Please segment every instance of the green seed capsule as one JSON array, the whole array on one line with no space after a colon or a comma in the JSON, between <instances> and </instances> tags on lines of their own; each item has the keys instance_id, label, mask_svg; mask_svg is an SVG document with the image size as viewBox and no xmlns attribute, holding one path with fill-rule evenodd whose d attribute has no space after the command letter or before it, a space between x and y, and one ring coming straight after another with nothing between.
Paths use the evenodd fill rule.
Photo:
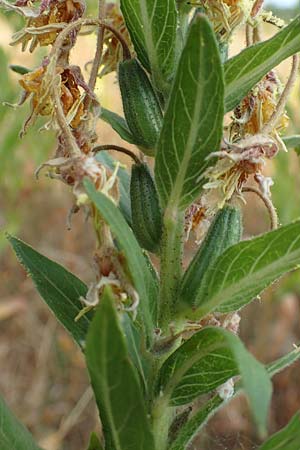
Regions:
<instances>
[{"instance_id":1,"label":"green seed capsule","mask_svg":"<svg viewBox=\"0 0 300 450\"><path fill-rule=\"evenodd\" d=\"M160 207L157 193L153 179L146 164L135 164L132 168L130 191L132 218L132 227L135 235L141 247L151 252L155 253L159 247L162 231L162 220Z\"/></svg>"},{"instance_id":2,"label":"green seed capsule","mask_svg":"<svg viewBox=\"0 0 300 450\"><path fill-rule=\"evenodd\" d=\"M123 104L124 114L129 128L137 143L146 155L153 156L155 152L155 148L161 128L163 116L158 99L153 89L148 77L143 69L136 59L125 60L119 64L119 82Z\"/></svg>"},{"instance_id":3,"label":"green seed capsule","mask_svg":"<svg viewBox=\"0 0 300 450\"><path fill-rule=\"evenodd\" d=\"M242 232L242 219L240 209L232 206L227 205L218 212L208 231L206 236L184 275L181 287L181 295L182 301L191 305L194 304L195 298L204 276L208 269L215 261L228 247L237 243L241 240Z\"/></svg>"}]
</instances>

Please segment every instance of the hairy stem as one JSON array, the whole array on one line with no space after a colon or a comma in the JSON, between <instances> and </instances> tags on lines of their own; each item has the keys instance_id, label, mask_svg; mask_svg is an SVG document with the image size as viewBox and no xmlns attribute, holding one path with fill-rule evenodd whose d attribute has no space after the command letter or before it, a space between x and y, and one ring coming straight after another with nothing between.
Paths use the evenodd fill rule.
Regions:
<instances>
[{"instance_id":1,"label":"hairy stem","mask_svg":"<svg viewBox=\"0 0 300 450\"><path fill-rule=\"evenodd\" d=\"M153 407L152 414L152 426L155 443L155 448L158 450L164 450L167 448L169 428L172 422L174 414L174 408L170 408L166 402L164 397L163 399L158 398L155 402Z\"/></svg>"},{"instance_id":2,"label":"hairy stem","mask_svg":"<svg viewBox=\"0 0 300 450\"><path fill-rule=\"evenodd\" d=\"M177 298L182 271L182 239L184 224L184 213L178 211L174 212L167 209L164 218L164 227L162 239L161 250L160 285L159 318L159 326L166 331L171 319L173 309Z\"/></svg>"}]
</instances>

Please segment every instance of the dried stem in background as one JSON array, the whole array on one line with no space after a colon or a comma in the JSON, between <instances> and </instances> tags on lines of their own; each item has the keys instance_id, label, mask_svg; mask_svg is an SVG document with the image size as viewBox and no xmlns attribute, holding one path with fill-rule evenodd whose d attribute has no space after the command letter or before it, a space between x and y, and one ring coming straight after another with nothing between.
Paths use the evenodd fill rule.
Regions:
<instances>
[{"instance_id":1,"label":"dried stem in background","mask_svg":"<svg viewBox=\"0 0 300 450\"><path fill-rule=\"evenodd\" d=\"M266 196L258 189L254 187L248 186L249 187L244 187L241 192L251 192L257 194L264 203L268 211L270 219L271 226L271 230L277 229L278 227L278 217L274 206L271 200Z\"/></svg>"},{"instance_id":2,"label":"dried stem in background","mask_svg":"<svg viewBox=\"0 0 300 450\"><path fill-rule=\"evenodd\" d=\"M293 62L291 72L287 82L279 100L277 106L268 123L264 125L261 131L261 134L268 135L276 125L277 122L284 112L288 98L295 83L299 66L299 55L297 54L293 56Z\"/></svg>"}]
</instances>

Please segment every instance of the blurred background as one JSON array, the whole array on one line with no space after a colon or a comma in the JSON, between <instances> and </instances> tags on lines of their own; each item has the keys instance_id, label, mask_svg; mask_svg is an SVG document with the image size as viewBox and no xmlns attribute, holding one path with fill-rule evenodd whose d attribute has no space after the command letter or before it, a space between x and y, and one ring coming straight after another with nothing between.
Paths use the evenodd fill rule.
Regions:
<instances>
[{"instance_id":1,"label":"blurred background","mask_svg":"<svg viewBox=\"0 0 300 450\"><path fill-rule=\"evenodd\" d=\"M89 433L97 428L97 413L93 402L82 355L43 303L7 244L4 231L17 235L49 257L63 264L87 283L92 279L92 256L94 237L90 227L81 214L74 216L71 231L66 228L67 215L72 203L72 196L63 184L42 176L38 181L33 177L36 166L50 158L55 149L55 138L50 132L38 132L44 122L40 122L20 141L19 132L29 112L29 104L15 110L2 103L17 103L21 89L18 83L19 76L8 69L9 64L17 64L32 68L38 66L46 50L41 48L33 54L21 53L19 47L9 47L12 33L22 27L22 19L14 14L0 12L0 209L0 368L0 391L17 416L27 425L45 450L80 450L86 448ZM241 335L247 346L260 361L267 363L293 349L293 343L300 343L300 270L286 276L267 291L260 302L255 302L243 310L242 317ZM259 442L244 399L240 398L232 402L211 421L207 430L193 447L198 450L248 450L257 448ZM285 224L300 216L300 160L295 151L291 150L288 154L282 152L266 169L275 182L272 192L281 223ZM274 393L269 425L270 432L274 432L285 425L291 417L300 407L300 362L274 378ZM268 218L262 205L249 195L244 210L245 236L256 235L268 229ZM122 114L118 87L113 73L98 81L97 92L103 106ZM80 37L72 57L72 62L81 66L93 58L95 35ZM288 107L290 122L289 134L300 133L300 84L298 80ZM300 12L299 0L272 1L267 4L280 18L290 19ZM103 122L98 123L99 143L121 144L120 138ZM245 37L241 31L233 41L233 52L237 52ZM278 67L278 71L284 81L289 70L290 60ZM265 26L265 38L276 31L273 26ZM92 15L96 2L90 0L88 7Z\"/></svg>"}]
</instances>

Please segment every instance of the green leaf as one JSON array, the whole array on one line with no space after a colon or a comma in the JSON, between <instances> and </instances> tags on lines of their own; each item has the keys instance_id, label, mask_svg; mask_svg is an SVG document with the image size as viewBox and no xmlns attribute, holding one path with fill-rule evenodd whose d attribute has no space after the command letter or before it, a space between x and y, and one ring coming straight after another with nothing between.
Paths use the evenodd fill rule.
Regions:
<instances>
[{"instance_id":1,"label":"green leaf","mask_svg":"<svg viewBox=\"0 0 300 450\"><path fill-rule=\"evenodd\" d=\"M121 323L124 334L126 338L127 347L132 361L140 377L141 384L143 388L144 392L147 392L147 376L146 374L149 369L148 365L148 361L143 357L144 347L140 330L137 329L128 314L124 314L122 317Z\"/></svg>"},{"instance_id":2,"label":"green leaf","mask_svg":"<svg viewBox=\"0 0 300 450\"><path fill-rule=\"evenodd\" d=\"M142 395L136 372L128 357L128 353L122 331L120 327L114 305L114 299L110 290L106 289L101 298L99 307L93 320L87 336L86 355L87 365L100 414L105 438L105 450L125 450L134 449L153 450L154 444L145 408L145 401Z\"/></svg>"},{"instance_id":3,"label":"green leaf","mask_svg":"<svg viewBox=\"0 0 300 450\"><path fill-rule=\"evenodd\" d=\"M34 441L32 436L28 430L23 426L13 414L7 406L2 397L0 395L0 438L1 450L42 450Z\"/></svg>"},{"instance_id":4,"label":"green leaf","mask_svg":"<svg viewBox=\"0 0 300 450\"><path fill-rule=\"evenodd\" d=\"M117 133L121 138L129 143L133 144L137 144L131 132L128 127L126 120L122 117L115 113L109 110L102 107L101 109L100 118L111 126Z\"/></svg>"},{"instance_id":5,"label":"green leaf","mask_svg":"<svg viewBox=\"0 0 300 450\"><path fill-rule=\"evenodd\" d=\"M281 430L277 433L270 437L263 445L259 447L259 450L299 450L300 446L300 414L298 411L293 417L286 427Z\"/></svg>"},{"instance_id":6,"label":"green leaf","mask_svg":"<svg viewBox=\"0 0 300 450\"><path fill-rule=\"evenodd\" d=\"M232 110L249 91L254 85L262 79L264 75L281 62L292 55L300 51L300 15L286 27L270 39L247 48L226 62L224 66L225 83L226 87L225 92L225 106L226 112Z\"/></svg>"},{"instance_id":7,"label":"green leaf","mask_svg":"<svg viewBox=\"0 0 300 450\"><path fill-rule=\"evenodd\" d=\"M22 75L26 74L32 71L32 70L27 68L23 66L17 65L12 65L14 64L10 65L9 66L9 67L12 71Z\"/></svg>"},{"instance_id":8,"label":"green leaf","mask_svg":"<svg viewBox=\"0 0 300 450\"><path fill-rule=\"evenodd\" d=\"M295 148L300 147L300 135L291 135L293 136L288 136L282 137L283 142L285 143L286 147L290 149L291 148Z\"/></svg>"},{"instance_id":9,"label":"green leaf","mask_svg":"<svg viewBox=\"0 0 300 450\"><path fill-rule=\"evenodd\" d=\"M199 195L204 179L200 179L208 165L206 158L210 152L218 149L222 135L223 115L223 94L224 90L222 68L218 47L214 33L205 15L198 14L191 25L185 46L181 56L158 144L155 171L156 181L163 205L171 205L172 209L185 209Z\"/></svg>"},{"instance_id":10,"label":"green leaf","mask_svg":"<svg viewBox=\"0 0 300 450\"><path fill-rule=\"evenodd\" d=\"M300 263L300 220L253 239L236 244L224 252L208 270L204 277L203 282L198 292L196 300L197 309L191 315L198 318L213 310L216 310L223 313L237 310L241 308L262 292L265 288L285 273L298 267Z\"/></svg>"},{"instance_id":11,"label":"green leaf","mask_svg":"<svg viewBox=\"0 0 300 450\"><path fill-rule=\"evenodd\" d=\"M287 136L282 138L282 139L284 143L288 149L294 149L299 156L300 152L300 135L295 135L291 136Z\"/></svg>"},{"instance_id":12,"label":"green leaf","mask_svg":"<svg viewBox=\"0 0 300 450\"><path fill-rule=\"evenodd\" d=\"M160 399L165 398L170 405L175 406L186 404L192 401L199 395L210 392L234 376L240 374L242 378L242 385L247 394L256 421L261 431L265 431L268 409L272 390L270 380L266 370L246 349L238 337L226 330L214 327L208 327L193 335L190 339L180 346L164 363L159 373L157 389Z\"/></svg>"},{"instance_id":13,"label":"green leaf","mask_svg":"<svg viewBox=\"0 0 300 450\"><path fill-rule=\"evenodd\" d=\"M125 168L120 167L118 171L119 187L120 192L120 196L119 207L128 224L131 225L131 216L130 193L130 176L128 172ZM105 151L100 151L102 152L97 153L95 158L100 162L113 171L117 162L109 153Z\"/></svg>"},{"instance_id":14,"label":"green leaf","mask_svg":"<svg viewBox=\"0 0 300 450\"><path fill-rule=\"evenodd\" d=\"M85 297L87 290L86 285L79 279L60 265L49 259L38 252L31 247L15 237L8 236L8 239L12 246L18 259L31 277L39 293L43 299L63 326L68 330L77 344L83 349L87 331L92 317L92 313L84 315L78 322L73 321L82 309L82 304L79 297Z\"/></svg>"},{"instance_id":15,"label":"green leaf","mask_svg":"<svg viewBox=\"0 0 300 450\"><path fill-rule=\"evenodd\" d=\"M109 225L113 234L117 240L119 245L125 256L127 263L135 288L139 294L140 300L139 311L141 311L144 325L147 331L147 335L150 340L153 338L153 325L150 310L150 297L157 288L154 284L154 280L142 251L131 229L126 222L119 210L104 194L97 192L94 186L89 180L85 180L84 183L88 196L95 205L103 218Z\"/></svg>"},{"instance_id":16,"label":"green leaf","mask_svg":"<svg viewBox=\"0 0 300 450\"><path fill-rule=\"evenodd\" d=\"M300 359L300 348L297 347L292 351L280 358L274 361L266 366L267 371L270 377L272 377L283 370L291 365Z\"/></svg>"},{"instance_id":17,"label":"green leaf","mask_svg":"<svg viewBox=\"0 0 300 450\"><path fill-rule=\"evenodd\" d=\"M206 424L208 420L212 417L223 404L224 401L217 395L216 395L206 403L196 412L180 430L178 435L168 450L182 450L186 449L193 439Z\"/></svg>"},{"instance_id":18,"label":"green leaf","mask_svg":"<svg viewBox=\"0 0 300 450\"><path fill-rule=\"evenodd\" d=\"M97 434L93 432L90 437L89 445L87 450L104 450L98 437Z\"/></svg>"},{"instance_id":19,"label":"green leaf","mask_svg":"<svg viewBox=\"0 0 300 450\"><path fill-rule=\"evenodd\" d=\"M219 395L216 395L207 402L195 413L193 415L181 429L169 450L182 450L188 447L193 439L206 424L209 419L222 407L224 406L225 402ZM266 369L270 377L274 377L273 376L292 364L300 358L300 349L297 348L281 358L267 365ZM235 391L234 396L238 395L241 391L242 387L242 383L237 383L235 386Z\"/></svg>"},{"instance_id":20,"label":"green leaf","mask_svg":"<svg viewBox=\"0 0 300 450\"><path fill-rule=\"evenodd\" d=\"M180 430L177 437L171 445L169 450L182 450L189 447L188 446L193 439L206 424L209 419L222 407L224 406L225 402L219 395L215 395L196 412L193 415ZM300 352L298 348L266 366L266 370L271 378L276 374L292 364L300 358ZM234 396L238 395L241 391L242 383L236 383Z\"/></svg>"},{"instance_id":21,"label":"green leaf","mask_svg":"<svg viewBox=\"0 0 300 450\"><path fill-rule=\"evenodd\" d=\"M121 0L121 9L132 40L139 59L146 69L151 72L155 85L162 93L167 89L169 78L171 78L174 69L175 55L175 47L177 27L177 16L175 0L166 0L162 1L152 0Z\"/></svg>"}]
</instances>

